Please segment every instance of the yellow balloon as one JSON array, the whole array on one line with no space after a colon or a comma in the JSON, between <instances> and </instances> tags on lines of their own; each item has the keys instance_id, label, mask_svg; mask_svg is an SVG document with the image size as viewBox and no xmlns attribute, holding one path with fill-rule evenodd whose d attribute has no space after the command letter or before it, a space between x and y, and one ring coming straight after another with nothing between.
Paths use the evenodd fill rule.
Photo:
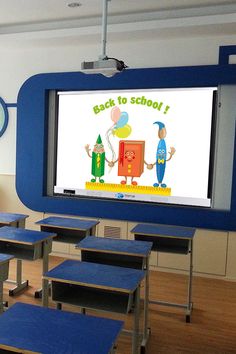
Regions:
<instances>
[{"instance_id":1,"label":"yellow balloon","mask_svg":"<svg viewBox=\"0 0 236 354\"><path fill-rule=\"evenodd\" d=\"M126 138L131 134L132 130L131 126L127 124L124 126L116 129L114 133L115 133L115 135L119 138Z\"/></svg>"}]
</instances>

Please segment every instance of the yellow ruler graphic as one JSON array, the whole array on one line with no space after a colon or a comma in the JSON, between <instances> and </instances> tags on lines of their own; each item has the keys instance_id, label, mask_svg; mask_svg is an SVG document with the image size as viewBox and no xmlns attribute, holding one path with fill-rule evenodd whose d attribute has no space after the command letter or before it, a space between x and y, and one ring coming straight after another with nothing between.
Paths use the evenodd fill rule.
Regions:
<instances>
[{"instance_id":1,"label":"yellow ruler graphic","mask_svg":"<svg viewBox=\"0 0 236 354\"><path fill-rule=\"evenodd\" d=\"M157 195L170 196L171 194L171 188L166 188L147 186L143 186L139 185L135 186L131 185L123 185L119 184L107 183L85 182L85 186L87 190L95 190L111 192L119 192L124 193L124 192L128 193L145 194L153 194Z\"/></svg>"}]
</instances>

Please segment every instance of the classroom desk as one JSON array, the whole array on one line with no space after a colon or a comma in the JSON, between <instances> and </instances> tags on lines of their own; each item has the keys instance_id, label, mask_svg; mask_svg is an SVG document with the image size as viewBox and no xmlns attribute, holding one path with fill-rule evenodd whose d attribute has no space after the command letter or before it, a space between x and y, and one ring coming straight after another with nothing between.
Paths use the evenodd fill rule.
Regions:
<instances>
[{"instance_id":1,"label":"classroom desk","mask_svg":"<svg viewBox=\"0 0 236 354\"><path fill-rule=\"evenodd\" d=\"M83 238L90 235L95 235L96 225L100 222L96 220L87 220L70 218L56 217L49 217L38 221L37 220L36 224L40 225L41 231L52 232L56 234L54 241L56 241L76 244Z\"/></svg>"},{"instance_id":2,"label":"classroom desk","mask_svg":"<svg viewBox=\"0 0 236 354\"><path fill-rule=\"evenodd\" d=\"M132 354L138 354L140 349L139 344L139 318L140 296L140 284L145 275L145 271L134 269L114 266L73 260L67 260L62 263L45 274L43 278L48 281L51 281L52 289L52 300L58 304L57 308L61 308L62 303L76 305L84 309L91 309L101 311L115 312L125 314L134 308L132 339ZM44 293L44 297L49 294ZM45 299L44 304L48 301Z\"/></svg>"},{"instance_id":3,"label":"classroom desk","mask_svg":"<svg viewBox=\"0 0 236 354\"><path fill-rule=\"evenodd\" d=\"M32 261L43 257L43 269L42 273L48 272L48 256L51 251L52 245L52 240L55 234L50 233L31 230L7 226L5 226L0 228L0 253L8 254L12 254L15 258L23 260L30 260ZM28 286L28 280L22 284L14 289L10 290L9 294L13 295ZM43 289L48 292L48 282L44 281L43 284Z\"/></svg>"},{"instance_id":4,"label":"classroom desk","mask_svg":"<svg viewBox=\"0 0 236 354\"><path fill-rule=\"evenodd\" d=\"M54 353L61 354L65 353L76 354L105 354L114 353L113 348L119 334L123 325L122 321L108 319L91 316L85 316L81 314L51 309L34 305L20 303L16 303L7 311L0 316L0 343L1 353L15 352L52 354Z\"/></svg>"},{"instance_id":5,"label":"classroom desk","mask_svg":"<svg viewBox=\"0 0 236 354\"><path fill-rule=\"evenodd\" d=\"M195 233L195 228L190 228L178 226L157 225L141 224L137 224L131 231L134 235L135 240L145 241L149 241L153 242L152 250L158 252L163 252L179 254L185 255L189 254L189 270L188 285L187 304L178 304L169 302L159 301L149 301L150 303L159 304L161 305L178 307L186 309L186 322L190 322L191 318L192 306L193 308L192 299L192 282L193 260L193 240Z\"/></svg>"},{"instance_id":6,"label":"classroom desk","mask_svg":"<svg viewBox=\"0 0 236 354\"><path fill-rule=\"evenodd\" d=\"M9 226L25 228L25 219L29 216L24 214L6 213L0 212L0 227L5 226Z\"/></svg>"},{"instance_id":7,"label":"classroom desk","mask_svg":"<svg viewBox=\"0 0 236 354\"><path fill-rule=\"evenodd\" d=\"M146 270L145 275L144 314L143 337L141 347L141 351L144 352L145 350L149 335L148 324L148 312L149 290L149 258L152 246L152 242L139 241L120 239L119 240L101 237L90 236L85 238L76 245L76 248L81 249L81 260L83 261L99 263L125 267Z\"/></svg>"},{"instance_id":8,"label":"classroom desk","mask_svg":"<svg viewBox=\"0 0 236 354\"><path fill-rule=\"evenodd\" d=\"M0 314L2 313L4 309L3 294L3 282L7 280L8 279L9 267L9 262L14 256L0 253Z\"/></svg>"},{"instance_id":9,"label":"classroom desk","mask_svg":"<svg viewBox=\"0 0 236 354\"><path fill-rule=\"evenodd\" d=\"M10 226L14 227L25 228L25 220L28 216L29 215L22 214L10 213L6 213L0 212L0 227L5 226ZM18 259L17 258L16 275L16 280L12 280L8 279L5 281L12 284L16 284L16 287L21 287L26 285L26 283L22 281L22 261Z\"/></svg>"}]
</instances>

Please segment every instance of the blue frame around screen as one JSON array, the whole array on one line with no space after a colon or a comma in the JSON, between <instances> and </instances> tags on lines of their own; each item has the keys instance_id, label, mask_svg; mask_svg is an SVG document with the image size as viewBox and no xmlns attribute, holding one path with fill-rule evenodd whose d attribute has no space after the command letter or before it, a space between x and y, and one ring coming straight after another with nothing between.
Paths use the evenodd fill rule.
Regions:
<instances>
[{"instance_id":1,"label":"blue frame around screen","mask_svg":"<svg viewBox=\"0 0 236 354\"><path fill-rule=\"evenodd\" d=\"M191 87L201 87L236 84L236 65L229 65L228 61L231 54L236 54L236 46L220 47L219 65L159 68L129 69L111 78L107 78L101 75L89 75L79 72L38 74L30 78L24 83L19 92L17 104L17 144L16 167L16 188L20 199L30 209L42 212L62 214L78 215L88 217L125 220L139 222L159 223L225 230L236 230L236 154L234 154L234 164L231 207L230 211L220 211L207 208L178 206L137 202L133 203L125 201L97 199L79 199L75 197L64 197L60 196L50 197L46 195L47 153L47 130L48 126L47 109L47 90L90 90L123 89L166 88Z\"/></svg>"}]
</instances>

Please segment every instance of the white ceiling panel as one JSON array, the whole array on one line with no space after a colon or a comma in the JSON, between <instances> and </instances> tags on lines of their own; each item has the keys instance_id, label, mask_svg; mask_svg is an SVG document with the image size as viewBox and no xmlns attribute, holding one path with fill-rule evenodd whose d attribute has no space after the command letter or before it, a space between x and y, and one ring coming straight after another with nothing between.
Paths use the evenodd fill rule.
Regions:
<instances>
[{"instance_id":1,"label":"white ceiling panel","mask_svg":"<svg viewBox=\"0 0 236 354\"><path fill-rule=\"evenodd\" d=\"M119 33L120 32L140 30L156 30L183 29L195 27L202 31L204 26L208 28L211 26L221 26L222 34L230 29L234 31L234 27L236 27L236 1L220 0L111 0L108 3L108 25L110 25L109 31ZM0 0L0 35L25 33L29 32L50 31L54 30L69 31L80 28L82 33L93 33L98 32L98 28L101 24L102 10L103 0L80 0L76 1L64 0ZM77 2L81 6L75 7L69 7L67 4Z\"/></svg>"},{"instance_id":2,"label":"white ceiling panel","mask_svg":"<svg viewBox=\"0 0 236 354\"><path fill-rule=\"evenodd\" d=\"M36 22L64 20L98 16L102 14L102 4L103 0L80 0L76 1L62 0L0 0L0 25L19 24ZM138 0L110 0L108 3L109 15L128 14L132 14L157 11L190 9L190 11L195 8L211 6L218 7L236 5L236 1L220 0ZM78 7L69 7L68 4L76 2L82 5Z\"/></svg>"}]
</instances>

